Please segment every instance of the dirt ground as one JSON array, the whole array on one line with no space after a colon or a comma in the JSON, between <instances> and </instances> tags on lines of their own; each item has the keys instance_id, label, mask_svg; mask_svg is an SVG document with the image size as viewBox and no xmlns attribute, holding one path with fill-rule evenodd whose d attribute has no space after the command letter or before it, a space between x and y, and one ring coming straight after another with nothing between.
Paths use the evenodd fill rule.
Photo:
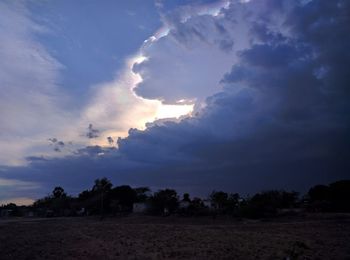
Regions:
<instances>
[{"instance_id":1,"label":"dirt ground","mask_svg":"<svg viewBox=\"0 0 350 260\"><path fill-rule=\"evenodd\" d=\"M109 218L100 221L96 218L27 219L15 220L0 220L0 259L350 259L350 215L310 215L300 218L258 221L246 220L237 221L230 218L219 218L214 220L210 218L152 217L144 216L136 216Z\"/></svg>"}]
</instances>

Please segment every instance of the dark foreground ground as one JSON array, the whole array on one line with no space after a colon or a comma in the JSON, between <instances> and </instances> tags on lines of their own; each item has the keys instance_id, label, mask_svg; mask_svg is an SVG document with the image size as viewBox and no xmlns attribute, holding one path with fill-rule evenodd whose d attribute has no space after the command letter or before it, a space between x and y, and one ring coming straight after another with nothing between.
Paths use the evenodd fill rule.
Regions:
<instances>
[{"instance_id":1,"label":"dark foreground ground","mask_svg":"<svg viewBox=\"0 0 350 260\"><path fill-rule=\"evenodd\" d=\"M239 221L226 218L221 218L214 220L210 218L189 218L132 216L128 217L110 218L100 221L96 218L74 218L15 220L0 220L0 259L169 259L314 259L350 259L350 215L314 215L265 221Z\"/></svg>"}]
</instances>

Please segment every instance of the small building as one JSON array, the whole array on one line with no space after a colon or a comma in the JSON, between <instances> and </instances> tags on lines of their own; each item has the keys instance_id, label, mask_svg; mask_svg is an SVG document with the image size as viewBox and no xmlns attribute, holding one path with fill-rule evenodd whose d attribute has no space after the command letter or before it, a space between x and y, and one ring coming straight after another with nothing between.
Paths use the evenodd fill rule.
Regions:
<instances>
[{"instance_id":1,"label":"small building","mask_svg":"<svg viewBox=\"0 0 350 260\"><path fill-rule=\"evenodd\" d=\"M0 212L1 215L0 216L3 217L8 217L13 216L13 210L11 209L2 209Z\"/></svg>"},{"instance_id":2,"label":"small building","mask_svg":"<svg viewBox=\"0 0 350 260\"><path fill-rule=\"evenodd\" d=\"M139 203L134 203L133 206L133 213L144 213L149 209L149 205L147 203L143 202L137 202Z\"/></svg>"},{"instance_id":3,"label":"small building","mask_svg":"<svg viewBox=\"0 0 350 260\"><path fill-rule=\"evenodd\" d=\"M186 209L190 206L190 202L189 201L185 201L183 200L181 201L180 201L179 205L179 209Z\"/></svg>"},{"instance_id":4,"label":"small building","mask_svg":"<svg viewBox=\"0 0 350 260\"><path fill-rule=\"evenodd\" d=\"M206 199L207 200L203 200L203 202L204 206L210 209L213 209L213 206L211 201Z\"/></svg>"},{"instance_id":5,"label":"small building","mask_svg":"<svg viewBox=\"0 0 350 260\"><path fill-rule=\"evenodd\" d=\"M76 211L76 215L78 216L82 216L87 215L87 213L84 207L80 208L82 209Z\"/></svg>"}]
</instances>

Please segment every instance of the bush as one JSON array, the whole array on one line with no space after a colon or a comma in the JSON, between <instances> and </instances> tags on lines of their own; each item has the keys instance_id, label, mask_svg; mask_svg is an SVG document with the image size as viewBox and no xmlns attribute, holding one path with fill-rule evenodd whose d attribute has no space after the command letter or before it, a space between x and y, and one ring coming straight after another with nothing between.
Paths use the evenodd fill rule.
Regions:
<instances>
[{"instance_id":1,"label":"bush","mask_svg":"<svg viewBox=\"0 0 350 260\"><path fill-rule=\"evenodd\" d=\"M323 185L317 185L313 187L309 190L308 194L310 201L309 209L316 211L320 211L325 212L329 211L338 212L350 212L350 180L342 180L330 184L329 186Z\"/></svg>"},{"instance_id":2,"label":"bush","mask_svg":"<svg viewBox=\"0 0 350 260\"><path fill-rule=\"evenodd\" d=\"M170 189L166 189L164 190L160 190L153 195L150 199L151 205L151 213L156 214L162 214L166 213L166 212L170 214L174 212L175 212L179 205L177 193L175 190Z\"/></svg>"},{"instance_id":3,"label":"bush","mask_svg":"<svg viewBox=\"0 0 350 260\"><path fill-rule=\"evenodd\" d=\"M287 208L291 208L295 206L297 202L298 198L298 193L294 192L279 191L275 190L267 191L260 193L258 193L251 198L241 202L239 211L239 215L243 217L256 218L269 217L273 217L277 215L278 209Z\"/></svg>"}]
</instances>

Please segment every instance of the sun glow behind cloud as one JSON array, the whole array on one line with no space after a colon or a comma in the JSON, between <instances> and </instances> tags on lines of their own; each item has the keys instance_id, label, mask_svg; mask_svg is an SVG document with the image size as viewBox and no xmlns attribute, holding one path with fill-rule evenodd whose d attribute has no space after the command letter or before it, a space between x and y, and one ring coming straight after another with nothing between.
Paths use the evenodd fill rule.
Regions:
<instances>
[{"instance_id":1,"label":"sun glow behind cloud","mask_svg":"<svg viewBox=\"0 0 350 260\"><path fill-rule=\"evenodd\" d=\"M142 78L139 74L132 71L135 77L135 84L132 88L131 90L135 96L137 98L142 100L147 103L151 102L155 104L156 105L156 109L154 114L154 118L151 121L168 118L179 118L186 115L190 116L190 115L193 110L194 104L180 104L184 102L182 101L184 100L179 100L178 104L174 105L170 105L164 104L159 100L150 100L137 96L133 90L136 86L138 84L142 82ZM140 55L138 55L131 59L130 66L131 71L132 67L136 64L142 63L143 62L147 60L147 57ZM142 118L141 121L143 121Z\"/></svg>"},{"instance_id":2,"label":"sun glow behind cloud","mask_svg":"<svg viewBox=\"0 0 350 260\"><path fill-rule=\"evenodd\" d=\"M120 137L124 138L128 136L129 129L136 128L140 130L144 130L158 120L163 122L167 119L172 121L191 116L197 101L196 98L192 99L183 99L175 100L175 104L164 104L162 99L148 99L138 95L134 90L143 80L142 76L134 70L135 65L141 64L148 60L147 51L154 44L162 38L167 36L175 26L171 22L164 18L163 26L147 39L140 48L139 52L125 61L125 68L117 76L114 81L106 83L96 87L94 91L96 95L87 107L81 120L80 125L84 127L91 123L101 130L99 138L89 140L89 145L110 146L116 145L107 141L107 138L111 137L115 140ZM212 4L192 6L184 11L181 20L184 23L193 16L199 15L220 16L220 10L229 8L231 2L227 0L223 0ZM249 2L246 0L242 0L242 2Z\"/></svg>"},{"instance_id":3,"label":"sun glow behind cloud","mask_svg":"<svg viewBox=\"0 0 350 260\"><path fill-rule=\"evenodd\" d=\"M157 119L170 118L178 118L182 116L188 115L189 116L193 110L194 105L165 105L161 104L157 110L156 113L156 117Z\"/></svg>"},{"instance_id":4,"label":"sun glow behind cloud","mask_svg":"<svg viewBox=\"0 0 350 260\"><path fill-rule=\"evenodd\" d=\"M16 193L10 191L12 187L16 187L17 192L20 191L26 191L26 192L35 190L41 187L37 184L33 182L9 179L2 178L0 177L0 206L11 202L16 204L19 205L28 205L33 203L34 201L33 199L25 197L15 197ZM1 199L1 198L5 198L9 195L11 195L15 196L10 199Z\"/></svg>"},{"instance_id":5,"label":"sun glow behind cloud","mask_svg":"<svg viewBox=\"0 0 350 260\"><path fill-rule=\"evenodd\" d=\"M127 137L130 128L136 128L140 130L146 129L146 124L161 119L178 119L184 116L190 116L195 103L190 104L179 101L179 104L173 105L163 104L161 100L153 99L146 99L137 95L133 90L137 85L142 82L142 77L133 71L134 65L141 63L148 59L140 53L127 60L125 70L117 77L115 81L96 87L97 93L92 102L85 111L80 124L82 128L90 122L102 131L98 138L90 140L89 145L110 146L107 140L108 137L112 137L115 141L119 137Z\"/></svg>"},{"instance_id":6,"label":"sun glow behind cloud","mask_svg":"<svg viewBox=\"0 0 350 260\"><path fill-rule=\"evenodd\" d=\"M115 81L102 88L99 93L100 97L95 102L88 110L86 116L91 122L98 121L101 126L105 129L99 138L95 140L91 140L91 144L104 146L109 145L106 140L109 135L114 138L121 137L127 137L129 128L135 128L143 130L147 127L146 125L160 119L177 119L192 115L196 100L178 100L176 104L163 104L161 100L155 99L147 99L137 95L134 90L143 80L140 74L136 73L133 69L134 65L139 64L147 60L143 53L143 49L148 47L163 37L167 36L173 26L164 20L164 25L144 42L140 49L140 52L126 61L126 68ZM183 23L193 15L208 15L217 16L222 8L229 8L230 1L224 0L216 3L207 5L194 7L189 13L185 13L183 17ZM114 113L119 113L118 117L106 118L103 123L102 117L111 112L106 111L112 106L122 108ZM102 125L108 121L108 127Z\"/></svg>"},{"instance_id":7,"label":"sun glow behind cloud","mask_svg":"<svg viewBox=\"0 0 350 260\"><path fill-rule=\"evenodd\" d=\"M64 105L67 97L63 97L57 101L58 105L50 103L58 96L56 92L52 91L52 96L48 95L47 100L39 100L42 104L38 113L31 113L32 111L24 106L38 100L32 98L27 102L21 102L21 107L24 112L26 119L31 118L28 122L21 120L21 127L16 128L27 130L15 135L20 135L22 141L17 143L8 138L2 144L6 153L0 154L0 162L5 165L24 165L28 163L26 156L51 157L64 157L87 145L95 145L108 146L107 137L111 137L115 140L119 137L126 137L130 128L137 128L144 131L146 124L161 119L171 118L176 119L191 116L196 100L179 100L174 104L163 104L161 99L148 99L138 96L133 90L142 80L141 76L133 71L133 66L146 60L143 52L143 48L153 44L163 37L167 36L172 29L172 25L164 21L164 25L145 41L144 45L140 47L139 53L125 61L125 66L111 82L104 82L91 87L88 100L83 107L76 111L66 110ZM30 46L40 46L41 55L48 61L52 61L53 65L41 64L35 67L37 73L30 72L33 66L20 66L23 71L35 76L36 79L44 79L34 86L52 86L53 90L61 88L51 78L51 73L53 79L61 77L60 65L56 68L56 61L50 56L45 47L40 45L34 37L23 41L28 47L28 51L36 53ZM212 5L194 6L188 9L189 13L183 14L186 18L197 15L218 15L221 9L227 7L229 1L224 0ZM47 140L53 137L63 140L67 145L59 152L55 151ZM93 124L96 129L100 130L100 137L92 139L86 139L86 131L89 124ZM38 131L32 131L32 123L37 121L41 123L34 124L33 129L39 124L42 130L38 134L32 135ZM27 24L35 26L26 15L20 14L24 17ZM38 87L38 96L42 99L41 90ZM32 32L28 29L25 35L31 36ZM25 55L25 57L42 57L37 55ZM23 57L14 53L15 57ZM23 50L22 47L13 50ZM12 109L6 109L8 114ZM18 61L11 56L11 60ZM18 73L18 66L14 67ZM47 68L49 77L45 73ZM24 129L23 125L30 125ZM17 80L22 77L13 77ZM16 121L11 120L9 125ZM33 64L32 58L29 64ZM9 32L14 31L11 27ZM50 123L44 124L45 120ZM21 64L25 64L22 60Z\"/></svg>"},{"instance_id":8,"label":"sun glow behind cloud","mask_svg":"<svg viewBox=\"0 0 350 260\"><path fill-rule=\"evenodd\" d=\"M0 205L8 205L6 204L12 203L16 204L18 206L23 206L23 205L27 206L32 205L35 201L34 199L23 197L15 197L17 198L13 198L2 200L0 200Z\"/></svg>"}]
</instances>

